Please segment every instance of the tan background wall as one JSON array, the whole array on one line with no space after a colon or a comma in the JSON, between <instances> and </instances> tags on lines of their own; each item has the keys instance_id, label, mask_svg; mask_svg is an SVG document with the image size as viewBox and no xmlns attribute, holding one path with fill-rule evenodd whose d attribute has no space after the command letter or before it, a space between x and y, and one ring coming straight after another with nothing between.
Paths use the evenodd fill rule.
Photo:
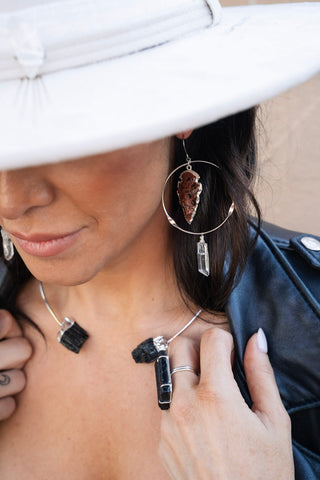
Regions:
<instances>
[{"instance_id":1,"label":"tan background wall","mask_svg":"<svg viewBox=\"0 0 320 480\"><path fill-rule=\"evenodd\" d=\"M320 130L319 126L320 114L320 74L309 81L289 91L262 105L260 115L262 122L265 126L265 132L261 131L259 148L260 168L260 175L257 185L256 191L265 219L290 229L312 233L320 235Z\"/></svg>"},{"instance_id":2,"label":"tan background wall","mask_svg":"<svg viewBox=\"0 0 320 480\"><path fill-rule=\"evenodd\" d=\"M320 235L320 74L307 82L261 105L259 116L261 120L259 142L260 176L255 190L262 209L264 219L290 229L312 233ZM267 1L224 0L221 5L239 5L247 3L276 3Z\"/></svg>"}]
</instances>

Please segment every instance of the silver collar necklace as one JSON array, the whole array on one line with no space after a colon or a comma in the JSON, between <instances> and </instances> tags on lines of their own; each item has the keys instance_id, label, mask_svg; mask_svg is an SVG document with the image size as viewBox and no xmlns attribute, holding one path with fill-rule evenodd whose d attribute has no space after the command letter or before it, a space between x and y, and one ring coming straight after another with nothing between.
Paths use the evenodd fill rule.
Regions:
<instances>
[{"instance_id":1,"label":"silver collar necklace","mask_svg":"<svg viewBox=\"0 0 320 480\"><path fill-rule=\"evenodd\" d=\"M163 336L158 336L154 338L150 337L139 344L132 352L132 356L136 363L150 363L155 362L155 370L158 399L158 405L162 410L169 409L172 397L172 385L169 356L168 355L168 349L170 344L174 339L185 331L198 317L202 311L200 308L197 313L187 322L187 324L168 340ZM75 321L66 316L61 322L49 304L44 292L43 286L41 281L39 281L39 287L41 296L49 312L59 325L60 329L57 335L57 339L61 344L74 353L78 353L85 342L89 337L88 333Z\"/></svg>"}]
</instances>

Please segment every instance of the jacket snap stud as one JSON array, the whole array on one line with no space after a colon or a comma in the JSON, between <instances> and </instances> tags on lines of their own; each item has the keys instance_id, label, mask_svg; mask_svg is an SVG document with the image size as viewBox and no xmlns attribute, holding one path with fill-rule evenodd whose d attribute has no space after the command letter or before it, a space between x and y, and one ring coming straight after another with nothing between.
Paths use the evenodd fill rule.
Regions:
<instances>
[{"instance_id":1,"label":"jacket snap stud","mask_svg":"<svg viewBox=\"0 0 320 480\"><path fill-rule=\"evenodd\" d=\"M300 241L308 250L316 251L320 251L320 241L313 237L311 237L305 236L307 237L302 237Z\"/></svg>"}]
</instances>

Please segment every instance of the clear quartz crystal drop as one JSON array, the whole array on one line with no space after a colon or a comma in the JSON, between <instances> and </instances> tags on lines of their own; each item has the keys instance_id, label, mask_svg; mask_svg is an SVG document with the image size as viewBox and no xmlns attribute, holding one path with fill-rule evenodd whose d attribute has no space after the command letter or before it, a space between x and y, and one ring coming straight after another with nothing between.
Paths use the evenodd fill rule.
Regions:
<instances>
[{"instance_id":1,"label":"clear quartz crystal drop","mask_svg":"<svg viewBox=\"0 0 320 480\"><path fill-rule=\"evenodd\" d=\"M200 240L197 244L197 251L198 271L205 276L209 276L210 273L209 260L208 244L204 241L204 237L205 236L201 235Z\"/></svg>"},{"instance_id":2,"label":"clear quartz crystal drop","mask_svg":"<svg viewBox=\"0 0 320 480\"><path fill-rule=\"evenodd\" d=\"M14 247L12 242L9 236L5 230L3 229L1 229L2 242L3 246L3 252L5 260L9 261L10 260L13 258L14 254Z\"/></svg>"}]
</instances>

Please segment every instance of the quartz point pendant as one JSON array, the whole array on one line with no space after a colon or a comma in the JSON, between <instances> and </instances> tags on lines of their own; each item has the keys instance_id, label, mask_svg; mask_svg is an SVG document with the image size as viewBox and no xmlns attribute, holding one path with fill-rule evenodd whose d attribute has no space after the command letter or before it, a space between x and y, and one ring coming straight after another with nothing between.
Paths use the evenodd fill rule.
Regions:
<instances>
[{"instance_id":1,"label":"quartz point pendant","mask_svg":"<svg viewBox=\"0 0 320 480\"><path fill-rule=\"evenodd\" d=\"M198 271L205 276L209 276L210 272L209 257L208 246L204 239L204 235L201 235L200 240L197 244L197 255L198 267Z\"/></svg>"},{"instance_id":2,"label":"quartz point pendant","mask_svg":"<svg viewBox=\"0 0 320 480\"><path fill-rule=\"evenodd\" d=\"M57 340L64 346L71 351L78 354L85 341L89 338L88 333L76 322L71 320L67 317L65 317L62 323L59 331L57 336Z\"/></svg>"},{"instance_id":3,"label":"quartz point pendant","mask_svg":"<svg viewBox=\"0 0 320 480\"><path fill-rule=\"evenodd\" d=\"M1 229L2 242L3 246L3 253L5 260L9 261L10 260L13 258L14 254L14 247L12 242L9 236L5 230L3 229Z\"/></svg>"}]
</instances>

